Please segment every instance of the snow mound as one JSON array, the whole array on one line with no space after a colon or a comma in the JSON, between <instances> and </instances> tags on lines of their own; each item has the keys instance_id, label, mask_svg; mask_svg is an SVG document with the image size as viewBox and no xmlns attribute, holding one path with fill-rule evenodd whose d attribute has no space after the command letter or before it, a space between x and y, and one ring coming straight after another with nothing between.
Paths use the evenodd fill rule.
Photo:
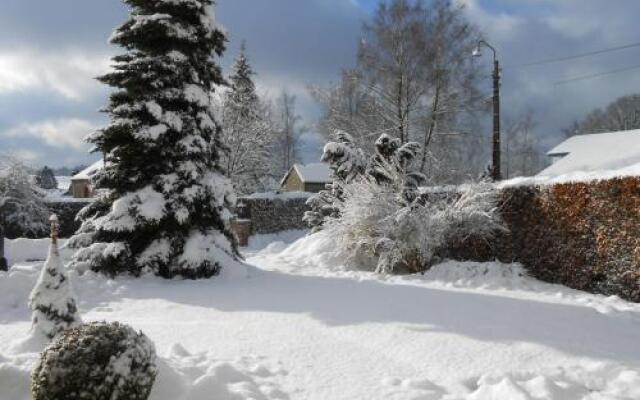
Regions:
<instances>
[{"instance_id":1,"label":"snow mound","mask_svg":"<svg viewBox=\"0 0 640 400\"><path fill-rule=\"evenodd\" d=\"M212 398L234 400L256 400L289 399L288 395L272 380L275 376L287 375L287 371L277 364L273 364L261 357L249 356L241 357L232 361L225 361L217 360L212 354L203 352L194 354L190 353L179 344L174 344L170 349L166 358L158 359L159 370L158 377L151 394L150 400L208 400Z\"/></svg>"},{"instance_id":2,"label":"snow mound","mask_svg":"<svg viewBox=\"0 0 640 400\"><path fill-rule=\"evenodd\" d=\"M523 400L554 399L609 400L636 399L640 398L640 373L636 370L632 370L610 364L603 364L588 368L577 366L566 368L559 368L548 373L523 373L500 375L486 375L480 378L477 383L477 389L467 397L467 400Z\"/></svg>"},{"instance_id":3,"label":"snow mound","mask_svg":"<svg viewBox=\"0 0 640 400\"><path fill-rule=\"evenodd\" d=\"M350 269L344 265L345 256L336 248L334 239L325 231L321 231L301 238L290 245L283 249L281 245L275 245L275 248L268 247L249 258L247 261L255 265L259 265L263 268L270 269L286 270L288 272L297 272L301 273L310 272L314 274L330 271L346 271Z\"/></svg>"},{"instance_id":4,"label":"snow mound","mask_svg":"<svg viewBox=\"0 0 640 400\"><path fill-rule=\"evenodd\" d=\"M249 239L248 246L242 249L245 254L253 254L262 251L273 253L279 252L285 249L289 244L298 240L304 237L308 234L309 230L305 229L299 230L288 230L276 233L252 235Z\"/></svg>"},{"instance_id":5,"label":"snow mound","mask_svg":"<svg viewBox=\"0 0 640 400\"><path fill-rule=\"evenodd\" d=\"M452 287L496 289L502 289L507 288L512 289L526 287L530 279L527 274L522 265L516 263L512 264L505 264L497 262L489 263L449 261L434 266L423 275L425 279L442 283Z\"/></svg>"},{"instance_id":6,"label":"snow mound","mask_svg":"<svg viewBox=\"0 0 640 400\"><path fill-rule=\"evenodd\" d=\"M11 268L8 272L0 271L0 324L7 323L29 313L28 297L37 279L37 270L29 267Z\"/></svg>"}]
</instances>

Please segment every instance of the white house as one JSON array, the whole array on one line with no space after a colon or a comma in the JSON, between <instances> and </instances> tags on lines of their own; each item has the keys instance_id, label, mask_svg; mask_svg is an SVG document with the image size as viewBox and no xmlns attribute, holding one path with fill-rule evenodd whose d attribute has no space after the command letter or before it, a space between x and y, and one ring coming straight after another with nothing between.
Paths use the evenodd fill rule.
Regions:
<instances>
[{"instance_id":1,"label":"white house","mask_svg":"<svg viewBox=\"0 0 640 400\"><path fill-rule=\"evenodd\" d=\"M558 145L546 154L552 159L552 164L537 175L539 176L556 176L578 172L588 172L616 170L640 164L640 130L623 131L573 136Z\"/></svg>"}]
</instances>

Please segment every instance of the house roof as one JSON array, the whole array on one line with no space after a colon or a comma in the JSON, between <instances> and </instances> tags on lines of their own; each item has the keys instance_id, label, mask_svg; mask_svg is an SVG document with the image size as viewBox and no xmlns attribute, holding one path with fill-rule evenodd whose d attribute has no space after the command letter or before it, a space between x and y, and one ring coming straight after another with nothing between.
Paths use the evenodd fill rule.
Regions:
<instances>
[{"instance_id":1,"label":"house roof","mask_svg":"<svg viewBox=\"0 0 640 400\"><path fill-rule=\"evenodd\" d=\"M332 180L330 167L325 163L312 163L307 165L295 164L293 166L284 177L281 184L283 184L294 169L303 183L330 183Z\"/></svg>"},{"instance_id":2,"label":"house roof","mask_svg":"<svg viewBox=\"0 0 640 400\"><path fill-rule=\"evenodd\" d=\"M76 174L71 177L71 180L84 180L89 179L98 171L104 167L104 162L103 160L99 160L93 164Z\"/></svg>"},{"instance_id":3,"label":"house roof","mask_svg":"<svg viewBox=\"0 0 640 400\"><path fill-rule=\"evenodd\" d=\"M539 173L538 176L556 176L576 172L584 172L616 170L640 163L640 130L613 132L573 136L550 150L546 155L553 156L565 156L560 159Z\"/></svg>"}]
</instances>

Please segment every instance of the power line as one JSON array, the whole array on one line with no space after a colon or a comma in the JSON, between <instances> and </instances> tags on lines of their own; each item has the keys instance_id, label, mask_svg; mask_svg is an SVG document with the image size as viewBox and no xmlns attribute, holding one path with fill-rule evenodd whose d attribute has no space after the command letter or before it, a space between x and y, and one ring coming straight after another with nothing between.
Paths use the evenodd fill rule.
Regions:
<instances>
[{"instance_id":1,"label":"power line","mask_svg":"<svg viewBox=\"0 0 640 400\"><path fill-rule=\"evenodd\" d=\"M542 60L519 65L514 68L522 68L526 67L559 62L582 58L606 53L611 52L618 51L630 48L640 47L640 42L625 45L607 48L584 53L577 54L569 56L554 58L546 59Z\"/></svg>"},{"instance_id":2,"label":"power line","mask_svg":"<svg viewBox=\"0 0 640 400\"><path fill-rule=\"evenodd\" d=\"M640 65L632 66L615 70L609 71L588 75L572 78L560 81L554 83L554 86L556 86L572 82L584 80L591 79L603 76L615 74L633 70L640 69Z\"/></svg>"}]
</instances>

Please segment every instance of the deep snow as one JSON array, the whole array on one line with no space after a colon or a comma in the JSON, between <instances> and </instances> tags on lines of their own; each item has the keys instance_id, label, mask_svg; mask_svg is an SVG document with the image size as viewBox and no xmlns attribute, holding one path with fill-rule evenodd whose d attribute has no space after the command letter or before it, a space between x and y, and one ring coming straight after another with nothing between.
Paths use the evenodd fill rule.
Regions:
<instances>
[{"instance_id":1,"label":"deep snow","mask_svg":"<svg viewBox=\"0 0 640 400\"><path fill-rule=\"evenodd\" d=\"M108 279L90 273L80 276L70 273L83 320L119 320L145 332L155 343L159 354L160 372L151 398L155 400L256 399L498 399L502 400L537 399L640 399L640 306L616 298L592 295L528 278L520 266L495 263L445 263L420 276L386 277L344 269L331 239L319 234L301 238L288 247L284 242L301 236L301 231L257 239L244 251L251 266L248 277L237 276L198 281L168 281L153 277ZM8 273L0 273L0 400L28 400L29 371L37 353L11 353L10 344L29 331L28 297L42 263L22 262Z\"/></svg>"}]
</instances>

